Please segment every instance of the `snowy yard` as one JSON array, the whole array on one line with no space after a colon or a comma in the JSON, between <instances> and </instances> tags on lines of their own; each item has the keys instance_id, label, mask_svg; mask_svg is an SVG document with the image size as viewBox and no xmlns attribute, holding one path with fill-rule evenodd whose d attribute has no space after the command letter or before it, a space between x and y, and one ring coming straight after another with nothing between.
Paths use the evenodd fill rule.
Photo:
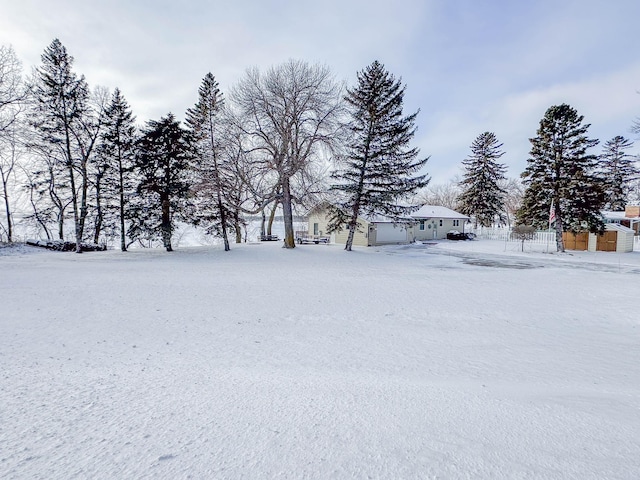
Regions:
<instances>
[{"instance_id":1,"label":"snowy yard","mask_svg":"<svg viewBox=\"0 0 640 480\"><path fill-rule=\"evenodd\" d=\"M216 247L183 248L171 254L158 250L72 254L25 249L0 251L0 479L95 479L210 478L223 479L365 479L635 479L640 478L640 253L549 254L495 241L443 242L437 244L368 248L346 253L339 246L312 245L284 251L279 242L241 245L226 253Z\"/></svg>"}]
</instances>

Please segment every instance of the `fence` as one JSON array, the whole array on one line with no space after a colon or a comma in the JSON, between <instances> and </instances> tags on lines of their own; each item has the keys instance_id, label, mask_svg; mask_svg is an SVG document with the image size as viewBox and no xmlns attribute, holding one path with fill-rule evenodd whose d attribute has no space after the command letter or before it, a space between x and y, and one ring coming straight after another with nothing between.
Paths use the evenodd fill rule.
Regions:
<instances>
[{"instance_id":1,"label":"fence","mask_svg":"<svg viewBox=\"0 0 640 480\"><path fill-rule=\"evenodd\" d=\"M479 228L469 230L476 234L477 238L491 240L499 240L505 242L519 242L519 240L511 239L511 230L507 228ZM555 231L537 231L533 239L525 241L529 244L551 245L555 245ZM640 251L640 236L636 235L634 239L633 251Z\"/></svg>"},{"instance_id":2,"label":"fence","mask_svg":"<svg viewBox=\"0 0 640 480\"><path fill-rule=\"evenodd\" d=\"M521 240L511 239L511 229L505 228L498 228L494 229L484 228L479 228L473 231L478 238L492 240L509 241L518 242ZM553 244L555 241L555 231L537 231L532 240L527 240L528 243L535 244Z\"/></svg>"}]
</instances>

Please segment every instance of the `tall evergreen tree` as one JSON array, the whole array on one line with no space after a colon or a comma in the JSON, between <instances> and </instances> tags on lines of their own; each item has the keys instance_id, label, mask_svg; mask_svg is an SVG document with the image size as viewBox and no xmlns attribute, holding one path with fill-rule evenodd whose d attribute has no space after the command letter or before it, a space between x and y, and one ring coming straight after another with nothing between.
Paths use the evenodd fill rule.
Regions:
<instances>
[{"instance_id":1,"label":"tall evergreen tree","mask_svg":"<svg viewBox=\"0 0 640 480\"><path fill-rule=\"evenodd\" d=\"M358 73L358 86L348 90L345 99L348 105L350 117L348 128L350 134L345 157L342 166L331 175L335 182L330 188L341 196L334 211L330 229L334 230L346 225L349 232L345 250L350 251L358 224L358 217L362 214L374 215L379 214L398 220L418 207L400 205L402 201L407 201L417 190L426 186L429 180L426 175L412 176L424 166L428 158L418 159L419 150L409 146L416 130L415 121L418 112L404 117L402 112L405 87L377 61Z\"/></svg>"},{"instance_id":2,"label":"tall evergreen tree","mask_svg":"<svg viewBox=\"0 0 640 480\"><path fill-rule=\"evenodd\" d=\"M462 213L471 216L475 216L476 225L491 226L497 217L502 222L505 205L506 191L501 187L501 183L506 179L505 173L506 167L496 161L505 154L501 149L502 145L497 139L493 132L484 132L475 139L471 146L471 154L462 162L465 167L465 173L460 184L462 192L458 200L459 207Z\"/></svg>"},{"instance_id":3,"label":"tall evergreen tree","mask_svg":"<svg viewBox=\"0 0 640 480\"><path fill-rule=\"evenodd\" d=\"M228 221L230 214L230 210L226 203L226 190L224 166L224 123L221 117L224 104L224 99L217 82L211 73L206 74L199 89L199 99L193 108L187 110L186 123L192 131L196 142L198 157L198 167L199 179L196 197L211 195L215 206L213 210L206 208L210 201L209 197L204 199L205 205L200 206L197 218L207 220L213 224L213 228L218 228L222 236L225 252L230 250L228 235ZM210 225L208 230L213 229Z\"/></svg>"},{"instance_id":4,"label":"tall evergreen tree","mask_svg":"<svg viewBox=\"0 0 640 480\"><path fill-rule=\"evenodd\" d=\"M598 140L589 139L586 134L590 124L583 124L583 116L578 115L577 111L566 104L549 107L541 121L535 138L530 139L532 146L527 168L522 174L525 189L522 205L518 213L518 224L530 224L538 228L547 228L552 206L555 213L555 226L557 250L564 253L564 246L562 235L564 231L577 232L587 230L594 232L602 231L604 226L600 211L604 200L602 184L595 171L597 156L588 153L588 149L598 144Z\"/></svg>"},{"instance_id":5,"label":"tall evergreen tree","mask_svg":"<svg viewBox=\"0 0 640 480\"><path fill-rule=\"evenodd\" d=\"M74 217L76 251L81 253L81 243L83 239L85 223L88 211L89 164L101 125L101 114L92 110L90 104L89 88L83 76L78 78L72 69L74 60L58 39L54 39L42 55L42 66L37 69L33 91L35 98L35 110L31 120L44 141L52 146L55 152L55 156L64 166L67 172Z\"/></svg>"},{"instance_id":6,"label":"tall evergreen tree","mask_svg":"<svg viewBox=\"0 0 640 480\"><path fill-rule=\"evenodd\" d=\"M107 208L117 211L115 216L120 236L120 247L122 251L127 251L126 232L126 221L128 200L135 188L132 175L135 153L136 130L135 123L135 118L128 103L117 87L112 94L110 103L105 112L105 128L101 136L101 141L99 151L105 178L104 182L107 199Z\"/></svg>"},{"instance_id":7,"label":"tall evergreen tree","mask_svg":"<svg viewBox=\"0 0 640 480\"><path fill-rule=\"evenodd\" d=\"M605 191L605 208L615 211L620 211L625 209L631 187L632 181L637 178L640 173L635 164L634 158L625 152L634 145L631 141L621 136L616 136L605 143L599 162L600 172L603 179Z\"/></svg>"},{"instance_id":8,"label":"tall evergreen tree","mask_svg":"<svg viewBox=\"0 0 640 480\"><path fill-rule=\"evenodd\" d=\"M175 213L180 214L180 208L189 190L189 167L196 155L195 149L190 133L184 129L171 113L157 121L149 120L136 145L135 165L141 178L137 190L143 199L136 225L131 230L133 236L141 236L148 233L160 235L167 252L173 251L171 241Z\"/></svg>"}]
</instances>

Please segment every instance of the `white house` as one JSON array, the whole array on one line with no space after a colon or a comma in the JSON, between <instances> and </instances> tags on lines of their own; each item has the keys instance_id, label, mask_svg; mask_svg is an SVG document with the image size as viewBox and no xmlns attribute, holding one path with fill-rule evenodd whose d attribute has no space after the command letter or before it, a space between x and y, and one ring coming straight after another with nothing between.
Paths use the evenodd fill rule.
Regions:
<instances>
[{"instance_id":1,"label":"white house","mask_svg":"<svg viewBox=\"0 0 640 480\"><path fill-rule=\"evenodd\" d=\"M464 215L453 210L442 206L426 205L410 215L416 222L414 229L414 240L421 240L444 239L449 231L454 230L465 233L465 223L470 220L468 216Z\"/></svg>"}]
</instances>

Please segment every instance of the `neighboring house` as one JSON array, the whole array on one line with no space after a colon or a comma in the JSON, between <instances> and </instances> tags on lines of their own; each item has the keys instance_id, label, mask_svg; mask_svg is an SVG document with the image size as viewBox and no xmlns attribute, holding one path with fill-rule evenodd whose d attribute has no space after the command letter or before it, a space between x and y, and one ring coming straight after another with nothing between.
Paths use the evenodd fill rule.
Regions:
<instances>
[{"instance_id":1,"label":"neighboring house","mask_svg":"<svg viewBox=\"0 0 640 480\"><path fill-rule=\"evenodd\" d=\"M640 205L627 205L624 212L610 211L603 211L602 214L606 223L620 224L633 230L636 235L640 235Z\"/></svg>"},{"instance_id":2,"label":"neighboring house","mask_svg":"<svg viewBox=\"0 0 640 480\"><path fill-rule=\"evenodd\" d=\"M395 223L388 218L382 217L358 217L359 227L354 236L353 245L362 246L370 246L411 243L417 240L423 240L444 239L449 231L454 230L464 232L464 224L470 218L445 207L437 206L425 206L409 216L406 222ZM322 204L312 210L308 217L308 229L309 235L319 236L326 235L328 222L326 205ZM330 237L330 243L345 244L348 236L348 230L345 229L332 233Z\"/></svg>"},{"instance_id":3,"label":"neighboring house","mask_svg":"<svg viewBox=\"0 0 640 480\"><path fill-rule=\"evenodd\" d=\"M453 210L442 206L425 205L415 212L410 215L417 222L414 228L414 238L419 241L423 240L444 239L449 231L456 230L462 233L465 233L465 223L469 221L469 217Z\"/></svg>"}]
</instances>

